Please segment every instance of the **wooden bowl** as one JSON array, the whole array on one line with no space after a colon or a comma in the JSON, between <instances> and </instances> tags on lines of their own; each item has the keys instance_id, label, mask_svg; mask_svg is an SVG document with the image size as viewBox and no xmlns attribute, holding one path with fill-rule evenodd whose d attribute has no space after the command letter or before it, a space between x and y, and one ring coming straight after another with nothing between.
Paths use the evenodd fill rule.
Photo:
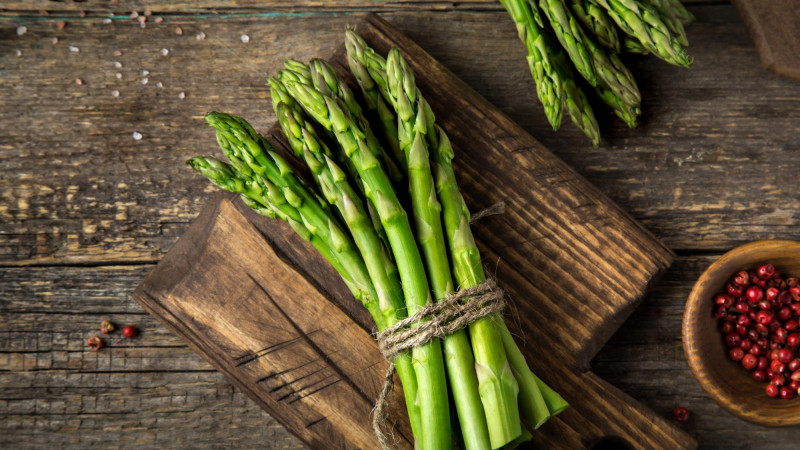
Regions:
<instances>
[{"instance_id":1,"label":"wooden bowl","mask_svg":"<svg viewBox=\"0 0 800 450\"><path fill-rule=\"evenodd\" d=\"M728 279L739 270L750 269L766 263L773 263L780 272L792 276L800 276L800 242L783 240L764 240L749 243L731 250L709 266L694 285L686 304L683 320L683 346L690 367L696 379L710 397L730 412L747 421L770 426L800 425L800 396L790 400L768 398L765 393L766 383L753 381L751 371L744 369L740 364L729 359L728 352L718 328L718 320L713 317L713 296L723 289Z\"/></svg>"}]
</instances>

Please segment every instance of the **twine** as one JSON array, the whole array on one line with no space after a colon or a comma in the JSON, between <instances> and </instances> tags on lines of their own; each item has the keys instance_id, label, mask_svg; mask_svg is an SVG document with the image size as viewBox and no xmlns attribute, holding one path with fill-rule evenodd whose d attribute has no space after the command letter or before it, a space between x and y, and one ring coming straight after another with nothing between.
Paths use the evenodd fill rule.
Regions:
<instances>
[{"instance_id":1,"label":"twine","mask_svg":"<svg viewBox=\"0 0 800 450\"><path fill-rule=\"evenodd\" d=\"M494 279L490 278L479 285L458 291L436 303L431 304L419 310L412 316L402 320L378 334L377 339L380 351L390 362L402 352L424 345L434 339L449 335L484 317L501 312L505 308L504 293L496 285ZM387 398L393 387L394 364L390 364L385 376L384 383L373 412L372 426L379 443L383 449L388 449L386 438L382 431L385 420L385 411L387 404Z\"/></svg>"}]
</instances>

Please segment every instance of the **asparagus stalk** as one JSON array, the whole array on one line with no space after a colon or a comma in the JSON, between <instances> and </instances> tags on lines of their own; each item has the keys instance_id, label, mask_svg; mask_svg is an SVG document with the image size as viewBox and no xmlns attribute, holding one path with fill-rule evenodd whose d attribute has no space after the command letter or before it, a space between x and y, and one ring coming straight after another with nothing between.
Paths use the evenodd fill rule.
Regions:
<instances>
[{"instance_id":1,"label":"asparagus stalk","mask_svg":"<svg viewBox=\"0 0 800 450\"><path fill-rule=\"evenodd\" d=\"M366 133L349 113L339 99L324 95L307 84L292 81L286 84L287 89L308 114L322 126L334 133L346 156L354 165L363 182L365 193L377 210L390 243L398 268L405 296L408 313L412 315L431 301L425 270L408 217L399 201L389 178L376 157L377 150L370 148L365 138ZM423 433L418 441L422 449L436 449L449 447L450 434L449 407L440 341L436 339L413 350L412 354L418 387L418 397Z\"/></svg>"},{"instance_id":2,"label":"asparagus stalk","mask_svg":"<svg viewBox=\"0 0 800 450\"><path fill-rule=\"evenodd\" d=\"M362 110L345 81L341 79L333 67L326 61L318 59L313 59L310 64L311 80L314 87L324 95L341 99L347 110L365 132L365 138L370 148L376 150L376 155L395 186L405 186L405 174L393 157L383 150L364 115Z\"/></svg>"},{"instance_id":3,"label":"asparagus stalk","mask_svg":"<svg viewBox=\"0 0 800 450\"><path fill-rule=\"evenodd\" d=\"M283 176L287 185L294 186L295 190L290 188L285 190L281 189L261 174L251 171L241 171L212 157L194 157L187 162L194 170L210 179L214 184L223 189L241 194L250 200L249 205L255 203L262 206L256 210L260 213L286 221L301 237L309 242L326 258L342 277L356 299L360 301L376 319L376 325L385 327L377 303L377 296L363 261L349 238L333 217L327 216L315 198L308 194L300 181L290 172L286 172ZM324 226L314 225L325 222Z\"/></svg>"},{"instance_id":4,"label":"asparagus stalk","mask_svg":"<svg viewBox=\"0 0 800 450\"><path fill-rule=\"evenodd\" d=\"M660 18L673 34L678 42L683 46L688 46L689 44L687 36L685 31L683 22L679 16L681 12L677 10L671 0L643 0L643 4L648 6L655 10L660 14Z\"/></svg>"},{"instance_id":5,"label":"asparagus stalk","mask_svg":"<svg viewBox=\"0 0 800 450\"><path fill-rule=\"evenodd\" d=\"M431 153L436 167L436 182L437 192L442 203L444 221L456 278L462 288L476 286L486 279L480 259L480 253L475 243L471 228L469 211L460 193L451 162L454 155L449 139L444 131L437 125L438 145ZM492 316L488 318L501 342L510 367L506 366L509 372L523 375L516 379L519 386L519 402L524 415L532 426L539 426L547 420L550 414L547 408L542 407L540 388L525 375L531 371L518 349L509 348L503 340L503 335L511 335L501 317Z\"/></svg>"},{"instance_id":6,"label":"asparagus stalk","mask_svg":"<svg viewBox=\"0 0 800 450\"><path fill-rule=\"evenodd\" d=\"M692 60L677 38L661 19L657 11L637 0L589 0L606 9L609 15L625 33L636 39L649 51L669 63L680 66L690 67Z\"/></svg>"},{"instance_id":7,"label":"asparagus stalk","mask_svg":"<svg viewBox=\"0 0 800 450\"><path fill-rule=\"evenodd\" d=\"M570 12L562 0L538 0L540 9L548 19L559 41L564 48L580 74L594 87L601 85L610 90L627 104L633 106L638 106L642 100L635 81L632 75L615 54L607 52L596 44L584 32L575 18ZM531 0L531 8L536 8Z\"/></svg>"},{"instance_id":8,"label":"asparagus stalk","mask_svg":"<svg viewBox=\"0 0 800 450\"><path fill-rule=\"evenodd\" d=\"M587 0L568 0L568 4L573 14L588 31L596 38L598 43L602 45L607 49L615 53L620 53L620 41L615 27L611 20L603 9Z\"/></svg>"},{"instance_id":9,"label":"asparagus stalk","mask_svg":"<svg viewBox=\"0 0 800 450\"><path fill-rule=\"evenodd\" d=\"M623 46L624 50L630 53L634 53L644 55L651 53L643 46L642 46L641 42L629 36L625 36L623 39Z\"/></svg>"},{"instance_id":10,"label":"asparagus stalk","mask_svg":"<svg viewBox=\"0 0 800 450\"><path fill-rule=\"evenodd\" d=\"M536 87L537 95L544 108L546 117L555 131L561 125L563 98L565 94L562 79L553 66L552 55L543 35L543 24L535 22L531 13L531 9L526 0L499 0L505 8L515 23L520 40L525 44L528 52L527 59Z\"/></svg>"},{"instance_id":11,"label":"asparagus stalk","mask_svg":"<svg viewBox=\"0 0 800 450\"><path fill-rule=\"evenodd\" d=\"M398 320L406 317L402 292L394 263L388 256L386 251L365 210L360 198L350 184L346 175L333 160L333 156L324 141L319 138L304 113L296 103L292 107L285 103L280 102L274 105L280 125L296 156L305 161L327 201L336 207L347 225L364 260L378 296L378 305L387 327L395 324ZM412 430L417 437L421 431L420 411L416 404L417 390L416 380L410 354L406 352L396 357L393 362L402 383ZM385 328L378 327L380 332Z\"/></svg>"},{"instance_id":12,"label":"asparagus stalk","mask_svg":"<svg viewBox=\"0 0 800 450\"><path fill-rule=\"evenodd\" d=\"M446 239L450 248L451 260L456 280L462 289L476 286L486 280L480 260L480 254L474 242L469 222L469 212L459 190L451 162L453 154L449 139L442 129L434 124L434 116L418 89L414 93L424 105L420 109L425 111L428 147L433 165L435 185L442 208ZM348 57L360 60L381 90L384 97L394 104L386 77L380 77L388 71L381 69L381 58L356 34L348 30ZM522 377L518 382L525 384L524 389L520 389L523 411L529 411L527 416L529 423L542 424L550 414L542 405L539 387L530 378ZM500 315L494 315L473 324L470 329L474 349L476 340L498 343L502 342L502 330L508 332ZM513 380L512 368L508 366L508 361L518 373L530 372L523 358L515 358L507 361L501 372ZM480 380L481 374L486 375L485 366L475 365ZM505 355L494 348L494 355ZM495 333L492 324L500 330ZM475 351L477 361L482 360ZM491 420L490 416L487 412L487 420Z\"/></svg>"},{"instance_id":13,"label":"asparagus stalk","mask_svg":"<svg viewBox=\"0 0 800 450\"><path fill-rule=\"evenodd\" d=\"M485 411L492 447L497 448L513 440L521 434L520 422L517 404L518 384L511 371L496 327L504 325L498 314L475 322L469 327L481 400ZM408 148L405 142L412 141L412 148L418 144L422 132L431 151L440 149L439 130L434 125L434 114L417 87L412 73L397 49L392 49L387 62L388 97L397 112L400 123L399 132L402 149ZM469 261L472 252L464 247L461 242L450 239L450 250L457 280L462 288L474 287L485 280L479 254L476 261ZM446 199L442 198L442 203L445 207L444 219L447 224L448 215ZM463 202L456 186L456 193L461 201L459 212ZM441 230L441 222L437 221L434 226ZM435 155L433 161L439 162ZM472 267L463 267L465 263ZM429 226L432 220L425 223ZM468 220L466 226L469 231Z\"/></svg>"},{"instance_id":14,"label":"asparagus stalk","mask_svg":"<svg viewBox=\"0 0 800 450\"><path fill-rule=\"evenodd\" d=\"M428 121L426 117L430 110L419 95L413 76L397 49L392 49L387 60L387 79L391 101L397 110L399 143L405 157L408 169L409 189L417 241L420 245L427 269L429 281L436 301L440 301L453 293L453 283L441 220L441 206L437 200L425 137ZM484 449L490 447L496 448L515 438L521 431L502 427L487 430L487 422L479 391L479 387L472 350L465 330L460 330L444 338L445 361L464 443L466 449ZM502 413L496 418L503 424L514 419L513 414L510 419L503 408L497 407L488 410ZM512 400L508 406L516 413L516 402Z\"/></svg>"},{"instance_id":15,"label":"asparagus stalk","mask_svg":"<svg viewBox=\"0 0 800 450\"><path fill-rule=\"evenodd\" d=\"M357 57L351 57L350 55L363 49L352 36L358 36L348 29L345 42L348 57L347 58L348 64L362 91L368 109L375 113L381 126L382 131L394 158L401 170L407 172L405 156L400 148L396 117L387 104L387 99L384 99L381 87L373 80L373 76L381 80L385 89L386 85L385 60L373 52L369 54L362 54ZM376 75L370 75L371 70L375 71Z\"/></svg>"}]
</instances>

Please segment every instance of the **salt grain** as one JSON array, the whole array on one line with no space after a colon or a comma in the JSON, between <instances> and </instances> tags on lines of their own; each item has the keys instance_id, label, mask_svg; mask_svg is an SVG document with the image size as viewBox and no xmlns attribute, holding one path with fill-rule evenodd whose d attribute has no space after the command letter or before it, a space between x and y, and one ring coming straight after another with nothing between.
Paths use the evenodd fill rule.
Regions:
<instances>
[{"instance_id":1,"label":"salt grain","mask_svg":"<svg viewBox=\"0 0 800 450\"><path fill-rule=\"evenodd\" d=\"M160 88L164 87L163 86L162 82L157 82L156 85L156 87Z\"/></svg>"},{"instance_id":2,"label":"salt grain","mask_svg":"<svg viewBox=\"0 0 800 450\"><path fill-rule=\"evenodd\" d=\"M169 54L169 50L166 48L162 48L161 51L162 56L167 56Z\"/></svg>"},{"instance_id":3,"label":"salt grain","mask_svg":"<svg viewBox=\"0 0 800 450\"><path fill-rule=\"evenodd\" d=\"M111 24L112 22L113 21L109 18L105 18L100 21L104 24Z\"/></svg>"},{"instance_id":4,"label":"salt grain","mask_svg":"<svg viewBox=\"0 0 800 450\"><path fill-rule=\"evenodd\" d=\"M115 61L114 63L114 67L117 69L121 69L122 68L122 64L118 61Z\"/></svg>"},{"instance_id":5,"label":"salt grain","mask_svg":"<svg viewBox=\"0 0 800 450\"><path fill-rule=\"evenodd\" d=\"M145 10L143 15L148 17L152 15L152 12L149 10Z\"/></svg>"},{"instance_id":6,"label":"salt grain","mask_svg":"<svg viewBox=\"0 0 800 450\"><path fill-rule=\"evenodd\" d=\"M241 41L244 43L248 43L250 39L250 37L246 34L242 34L240 37Z\"/></svg>"},{"instance_id":7,"label":"salt grain","mask_svg":"<svg viewBox=\"0 0 800 450\"><path fill-rule=\"evenodd\" d=\"M163 18L159 16L154 19L155 23L157 23L158 24L163 22Z\"/></svg>"},{"instance_id":8,"label":"salt grain","mask_svg":"<svg viewBox=\"0 0 800 450\"><path fill-rule=\"evenodd\" d=\"M148 78L142 78L141 81L142 84L145 85L149 82Z\"/></svg>"},{"instance_id":9,"label":"salt grain","mask_svg":"<svg viewBox=\"0 0 800 450\"><path fill-rule=\"evenodd\" d=\"M140 16L137 18L138 22L143 23L147 21L147 17L145 16Z\"/></svg>"},{"instance_id":10,"label":"salt grain","mask_svg":"<svg viewBox=\"0 0 800 450\"><path fill-rule=\"evenodd\" d=\"M120 73L116 73L115 76L118 79L122 79L122 74Z\"/></svg>"},{"instance_id":11,"label":"salt grain","mask_svg":"<svg viewBox=\"0 0 800 450\"><path fill-rule=\"evenodd\" d=\"M197 40L201 40L205 39L206 35L205 33L201 31L202 32L198 32L195 37Z\"/></svg>"},{"instance_id":12,"label":"salt grain","mask_svg":"<svg viewBox=\"0 0 800 450\"><path fill-rule=\"evenodd\" d=\"M146 23L144 21L140 21L139 24L140 28L146 28Z\"/></svg>"},{"instance_id":13,"label":"salt grain","mask_svg":"<svg viewBox=\"0 0 800 450\"><path fill-rule=\"evenodd\" d=\"M130 13L129 18L134 19L138 18L139 16L138 12L136 11L134 11Z\"/></svg>"},{"instance_id":14,"label":"salt grain","mask_svg":"<svg viewBox=\"0 0 800 450\"><path fill-rule=\"evenodd\" d=\"M135 130L132 134L133 139L137 140L141 140L143 136L142 135L142 134L136 131Z\"/></svg>"},{"instance_id":15,"label":"salt grain","mask_svg":"<svg viewBox=\"0 0 800 450\"><path fill-rule=\"evenodd\" d=\"M21 57L22 55L22 54L21 50L17 49L16 51L15 49L15 53L17 57Z\"/></svg>"},{"instance_id":16,"label":"salt grain","mask_svg":"<svg viewBox=\"0 0 800 450\"><path fill-rule=\"evenodd\" d=\"M27 27L23 26L19 26L16 30L17 35L20 36L24 35L27 31Z\"/></svg>"},{"instance_id":17,"label":"salt grain","mask_svg":"<svg viewBox=\"0 0 800 450\"><path fill-rule=\"evenodd\" d=\"M150 74L149 70L142 70L142 73L141 71L142 76L146 76Z\"/></svg>"},{"instance_id":18,"label":"salt grain","mask_svg":"<svg viewBox=\"0 0 800 450\"><path fill-rule=\"evenodd\" d=\"M55 37L51 38L52 45L53 43L54 45L58 43L59 41L57 37Z\"/></svg>"},{"instance_id":19,"label":"salt grain","mask_svg":"<svg viewBox=\"0 0 800 450\"><path fill-rule=\"evenodd\" d=\"M80 50L77 46L71 45L68 47L70 52L74 52L76 53L80 51Z\"/></svg>"},{"instance_id":20,"label":"salt grain","mask_svg":"<svg viewBox=\"0 0 800 450\"><path fill-rule=\"evenodd\" d=\"M113 90L111 94L112 94L113 97L119 97L120 94L118 90Z\"/></svg>"},{"instance_id":21,"label":"salt grain","mask_svg":"<svg viewBox=\"0 0 800 450\"><path fill-rule=\"evenodd\" d=\"M180 99L184 99L185 98L185 94L184 92L180 92L178 95L179 100Z\"/></svg>"},{"instance_id":22,"label":"salt grain","mask_svg":"<svg viewBox=\"0 0 800 450\"><path fill-rule=\"evenodd\" d=\"M183 33L183 31L181 27L176 27L175 32L178 35L182 35Z\"/></svg>"}]
</instances>

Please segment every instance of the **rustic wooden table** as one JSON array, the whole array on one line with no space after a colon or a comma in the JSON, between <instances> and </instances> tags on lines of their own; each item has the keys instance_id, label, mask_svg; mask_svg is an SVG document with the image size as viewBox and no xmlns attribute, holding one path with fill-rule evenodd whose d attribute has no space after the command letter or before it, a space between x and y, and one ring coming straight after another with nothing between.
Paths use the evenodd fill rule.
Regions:
<instances>
[{"instance_id":1,"label":"rustic wooden table","mask_svg":"<svg viewBox=\"0 0 800 450\"><path fill-rule=\"evenodd\" d=\"M735 9L726 2L707 1L689 6L699 19L688 30L695 63L692 70L677 69L650 57L629 60L644 96L643 126L631 131L598 107L605 142L595 149L569 123L556 133L546 124L512 23L498 3L488 0L458 2L356 0L337 2L275 0L268 5L251 0L155 1L93 0L69 2L5 0L0 6L0 340L0 447L86 446L103 443L110 446L302 448L302 444L141 309L128 295L188 226L215 189L182 165L187 157L214 149L213 135L200 118L214 108L246 116L262 131L274 122L263 78L289 56L302 59L329 54L342 39L342 29L366 11L377 11L519 123L668 244L678 255L675 264L592 363L594 371L661 415L682 404L693 413L684 427L707 448L748 448L759 443L774 448L797 448L799 428L772 429L741 422L708 399L690 374L681 349L680 325L684 301L697 275L724 251L746 241L771 237L800 239L798 171L800 164L800 85L766 73ZM104 319L140 327L142 336L132 341L113 335L102 352L89 352L84 344ZM143 25L128 14L151 10Z\"/></svg>"}]
</instances>

